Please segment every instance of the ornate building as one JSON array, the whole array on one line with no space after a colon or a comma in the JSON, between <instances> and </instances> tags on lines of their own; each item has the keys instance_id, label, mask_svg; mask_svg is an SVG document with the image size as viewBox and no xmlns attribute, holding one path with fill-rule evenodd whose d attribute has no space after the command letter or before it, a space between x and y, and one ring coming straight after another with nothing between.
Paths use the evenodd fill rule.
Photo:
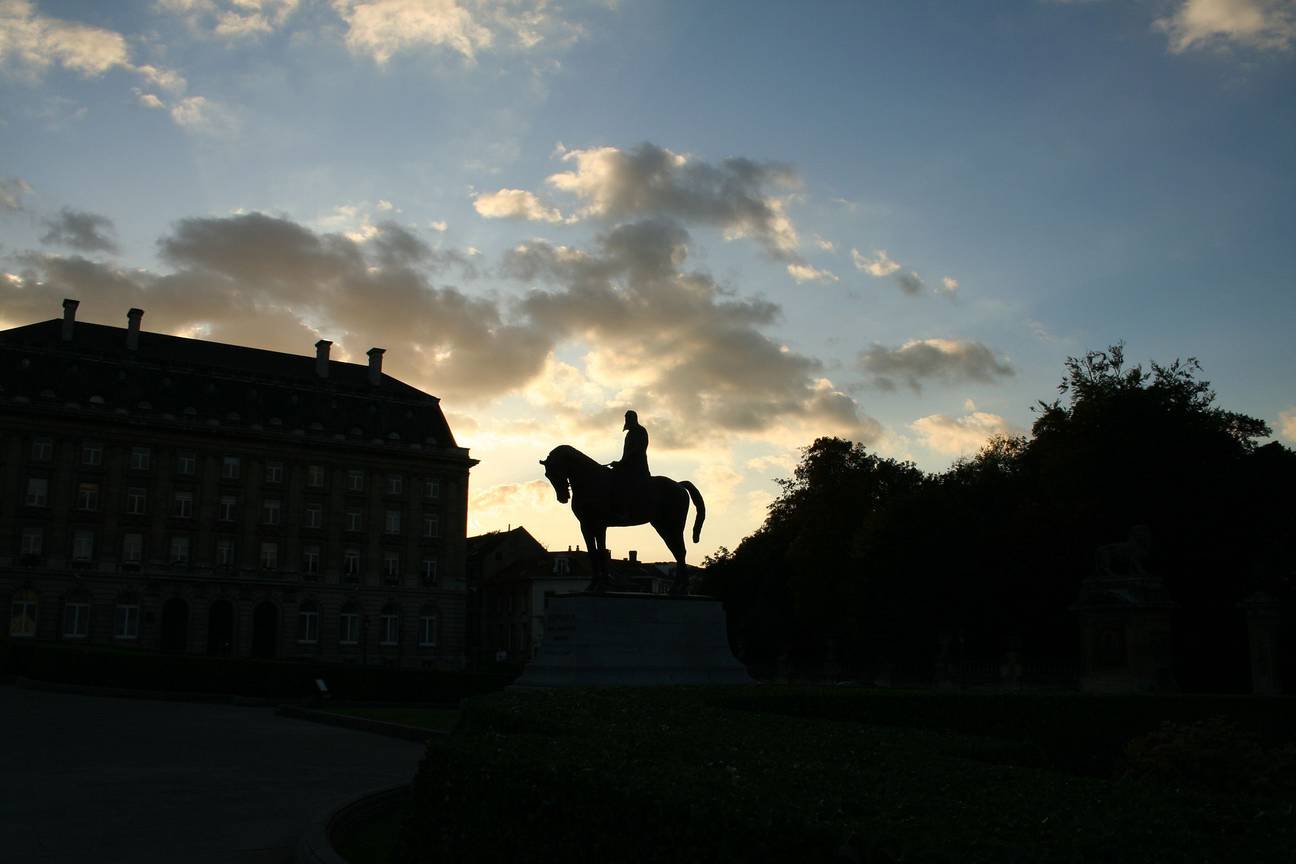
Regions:
<instances>
[{"instance_id":1,"label":"ornate building","mask_svg":"<svg viewBox=\"0 0 1296 864\"><path fill-rule=\"evenodd\" d=\"M465 654L465 551L468 472L476 462L455 441L436 398L382 373L383 348L370 349L368 366L329 360L330 342L319 341L314 358L140 331L142 310L130 309L126 329L75 321L77 300L64 300L64 317L0 332L0 602L8 603L7 637L243 657L295 658L446 669L462 668Z\"/></svg>"}]
</instances>

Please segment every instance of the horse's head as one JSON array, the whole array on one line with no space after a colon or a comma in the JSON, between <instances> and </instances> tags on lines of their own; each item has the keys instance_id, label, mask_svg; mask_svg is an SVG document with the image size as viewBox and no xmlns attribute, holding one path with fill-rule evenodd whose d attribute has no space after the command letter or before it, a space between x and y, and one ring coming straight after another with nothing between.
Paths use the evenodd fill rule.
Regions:
<instances>
[{"instance_id":1,"label":"horse's head","mask_svg":"<svg viewBox=\"0 0 1296 864\"><path fill-rule=\"evenodd\" d=\"M545 475L554 487L558 502L565 505L568 501L570 496L570 482L567 469L556 450L550 453L547 459L539 460L539 463L545 467Z\"/></svg>"}]
</instances>

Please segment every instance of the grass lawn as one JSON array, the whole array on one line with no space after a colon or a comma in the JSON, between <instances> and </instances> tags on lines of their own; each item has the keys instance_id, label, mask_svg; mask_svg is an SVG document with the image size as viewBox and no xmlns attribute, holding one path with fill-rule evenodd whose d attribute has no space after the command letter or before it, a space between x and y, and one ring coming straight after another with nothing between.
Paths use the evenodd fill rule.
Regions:
<instances>
[{"instance_id":1,"label":"grass lawn","mask_svg":"<svg viewBox=\"0 0 1296 864\"><path fill-rule=\"evenodd\" d=\"M1289 861L1296 840L1296 701L1200 697L1094 697L1077 694L971 694L773 686L769 687L510 691L468 700L455 733L432 740L414 785L411 815L403 825L404 862L525 860L529 862L846 861Z\"/></svg>"},{"instance_id":2,"label":"grass lawn","mask_svg":"<svg viewBox=\"0 0 1296 864\"><path fill-rule=\"evenodd\" d=\"M431 730L447 731L453 728L461 712L457 709L396 707L330 707L323 709L329 713L365 718Z\"/></svg>"}]
</instances>

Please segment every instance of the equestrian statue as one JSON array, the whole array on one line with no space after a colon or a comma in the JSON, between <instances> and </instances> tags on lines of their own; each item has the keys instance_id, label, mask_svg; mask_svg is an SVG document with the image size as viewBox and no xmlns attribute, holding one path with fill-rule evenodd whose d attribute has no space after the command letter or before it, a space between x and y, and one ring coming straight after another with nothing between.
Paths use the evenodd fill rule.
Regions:
<instances>
[{"instance_id":1,"label":"equestrian statue","mask_svg":"<svg viewBox=\"0 0 1296 864\"><path fill-rule=\"evenodd\" d=\"M559 503L566 504L569 499L585 540L593 575L588 592L606 591L609 583L609 557L606 547L607 528L651 524L674 556L677 566L671 594L684 595L689 592L684 535L690 499L697 511L693 529L693 542L698 543L705 516L705 505L700 493L693 483L650 474L647 462L648 432L639 422L635 411L626 411L624 428L626 432L622 458L607 467L567 444L556 447L540 463L555 490Z\"/></svg>"}]
</instances>

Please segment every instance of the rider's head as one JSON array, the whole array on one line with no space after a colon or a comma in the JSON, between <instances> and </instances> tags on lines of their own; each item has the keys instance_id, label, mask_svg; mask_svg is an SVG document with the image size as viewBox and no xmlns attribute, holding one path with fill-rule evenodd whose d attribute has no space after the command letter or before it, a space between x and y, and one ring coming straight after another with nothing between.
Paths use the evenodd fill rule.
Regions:
<instances>
[{"instance_id":1,"label":"rider's head","mask_svg":"<svg viewBox=\"0 0 1296 864\"><path fill-rule=\"evenodd\" d=\"M625 422L623 426L624 431L639 426L637 414L634 410L628 410L625 414Z\"/></svg>"}]
</instances>

